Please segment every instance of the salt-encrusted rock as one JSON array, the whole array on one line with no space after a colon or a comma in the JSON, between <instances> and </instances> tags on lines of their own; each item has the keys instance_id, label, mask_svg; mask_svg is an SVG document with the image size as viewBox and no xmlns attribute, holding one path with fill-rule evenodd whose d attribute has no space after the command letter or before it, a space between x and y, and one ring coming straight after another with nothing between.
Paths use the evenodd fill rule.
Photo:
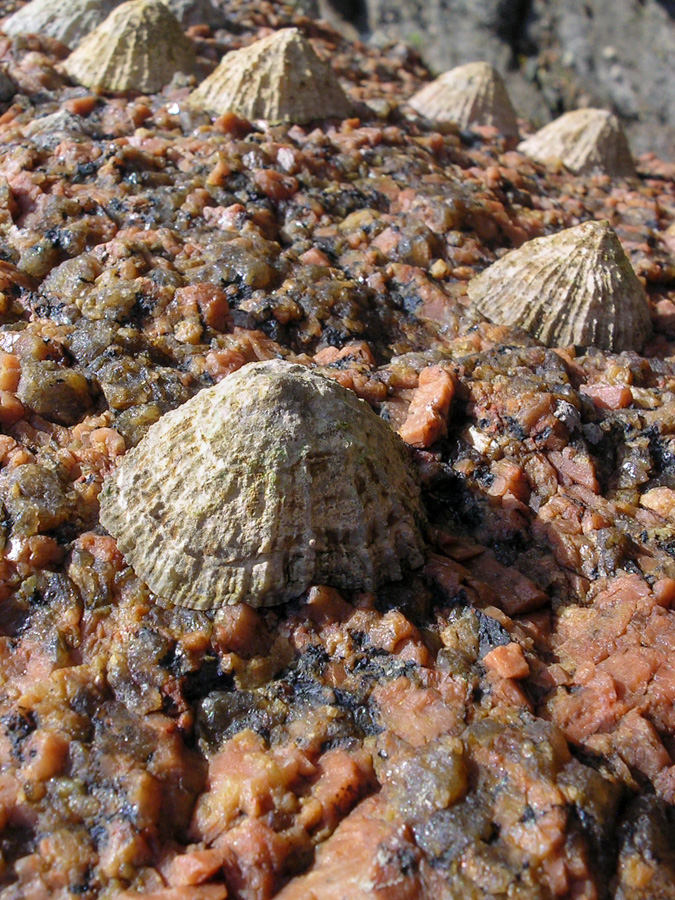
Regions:
<instances>
[{"instance_id":1,"label":"salt-encrusted rock","mask_svg":"<svg viewBox=\"0 0 675 900\"><path fill-rule=\"evenodd\" d=\"M351 105L330 66L318 57L309 42L298 29L283 29L240 50L227 54L216 69L190 96L191 105L219 114L230 111L250 119L263 119L273 122L305 123L315 119L347 117L351 111Z\"/></svg>"},{"instance_id":2,"label":"salt-encrusted rock","mask_svg":"<svg viewBox=\"0 0 675 900\"><path fill-rule=\"evenodd\" d=\"M106 20L93 31L65 61L65 69L72 79L90 88L101 88L112 91L135 91L150 93L158 91L178 73L191 73L195 66L195 55L192 43L186 36L175 17L161 0L130 0L114 10Z\"/></svg>"},{"instance_id":3,"label":"salt-encrusted rock","mask_svg":"<svg viewBox=\"0 0 675 900\"><path fill-rule=\"evenodd\" d=\"M2 31L11 36L28 33L44 34L58 40L72 48L76 47L82 39L92 32L117 7L121 4L122 0L33 0L3 22Z\"/></svg>"},{"instance_id":4,"label":"salt-encrusted rock","mask_svg":"<svg viewBox=\"0 0 675 900\"><path fill-rule=\"evenodd\" d=\"M494 126L506 137L518 136L517 118L503 80L497 71L487 62L472 62L449 70L424 87L409 99L408 104L419 113L431 120L441 122L455 122L462 130L474 126Z\"/></svg>"},{"instance_id":5,"label":"salt-encrusted rock","mask_svg":"<svg viewBox=\"0 0 675 900\"><path fill-rule=\"evenodd\" d=\"M606 110L589 108L571 111L559 117L519 144L518 149L533 160L545 165L561 163L574 174L583 174L599 171L615 177L635 177L636 173L627 139L618 118Z\"/></svg>"},{"instance_id":6,"label":"salt-encrusted rock","mask_svg":"<svg viewBox=\"0 0 675 900\"><path fill-rule=\"evenodd\" d=\"M227 23L227 17L223 9L218 8L209 0L162 0L168 7L179 22L184 28L195 25L207 25L212 28L223 28Z\"/></svg>"},{"instance_id":7,"label":"salt-encrusted rock","mask_svg":"<svg viewBox=\"0 0 675 900\"><path fill-rule=\"evenodd\" d=\"M534 239L508 253L468 284L468 295L480 312L496 324L521 326L548 346L588 345L617 352L628 349L641 350L651 331L650 317L645 292L609 223L590 221L553 235Z\"/></svg>"},{"instance_id":8,"label":"salt-encrusted rock","mask_svg":"<svg viewBox=\"0 0 675 900\"><path fill-rule=\"evenodd\" d=\"M130 565L156 594L179 606L207 609L243 601L255 606L273 605L297 596L314 583L370 590L423 563L423 543L420 528L424 518L418 487L401 440L370 407L345 388L303 366L276 360L249 364L157 421L104 485L101 495L101 522L115 538Z\"/></svg>"}]
</instances>

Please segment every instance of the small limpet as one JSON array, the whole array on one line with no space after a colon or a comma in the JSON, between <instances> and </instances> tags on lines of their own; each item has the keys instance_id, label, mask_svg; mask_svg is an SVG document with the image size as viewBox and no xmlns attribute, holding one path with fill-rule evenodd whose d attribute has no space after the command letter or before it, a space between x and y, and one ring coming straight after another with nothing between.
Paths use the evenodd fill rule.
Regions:
<instances>
[{"instance_id":1,"label":"small limpet","mask_svg":"<svg viewBox=\"0 0 675 900\"><path fill-rule=\"evenodd\" d=\"M438 122L454 122L463 130L476 126L494 126L506 137L518 137L517 119L505 85L499 73L487 62L472 62L449 70L421 89L408 100L408 104L417 112L429 119Z\"/></svg>"},{"instance_id":2,"label":"small limpet","mask_svg":"<svg viewBox=\"0 0 675 900\"><path fill-rule=\"evenodd\" d=\"M289 122L300 124L331 117L344 118L350 115L352 107L330 66L318 57L309 41L295 28L283 29L244 48L227 54L213 73L192 92L189 101L192 106L220 114L231 112L253 120L262 119L272 122Z\"/></svg>"},{"instance_id":3,"label":"small limpet","mask_svg":"<svg viewBox=\"0 0 675 900\"><path fill-rule=\"evenodd\" d=\"M635 178L636 174L628 142L622 126L617 117L603 109L585 108L566 113L544 127L518 145L518 150L537 162L546 165L561 163L574 174L587 174L597 171L616 177Z\"/></svg>"},{"instance_id":4,"label":"small limpet","mask_svg":"<svg viewBox=\"0 0 675 900\"><path fill-rule=\"evenodd\" d=\"M468 295L480 312L495 323L522 327L548 346L585 345L618 352L628 349L641 350L651 332L651 322L645 291L625 254L616 234L607 221L590 221L553 235L534 239L511 251L468 283Z\"/></svg>"}]
</instances>

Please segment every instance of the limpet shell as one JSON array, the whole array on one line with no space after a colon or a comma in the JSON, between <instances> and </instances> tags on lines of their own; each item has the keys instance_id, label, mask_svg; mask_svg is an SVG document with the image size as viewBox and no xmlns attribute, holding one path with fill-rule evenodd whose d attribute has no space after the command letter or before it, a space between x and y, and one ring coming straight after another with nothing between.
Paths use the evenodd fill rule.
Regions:
<instances>
[{"instance_id":1,"label":"limpet shell","mask_svg":"<svg viewBox=\"0 0 675 900\"><path fill-rule=\"evenodd\" d=\"M554 165L561 162L573 174L586 174L599 171L614 177L635 177L636 173L628 142L619 118L604 109L585 108L566 113L544 127L518 145L518 150L542 165Z\"/></svg>"},{"instance_id":2,"label":"limpet shell","mask_svg":"<svg viewBox=\"0 0 675 900\"><path fill-rule=\"evenodd\" d=\"M11 36L29 33L43 34L56 39L73 49L80 41L95 29L123 0L33 0L4 21L2 28L4 33Z\"/></svg>"},{"instance_id":3,"label":"limpet shell","mask_svg":"<svg viewBox=\"0 0 675 900\"><path fill-rule=\"evenodd\" d=\"M101 495L101 523L115 538L127 561L153 592L176 606L209 609L244 601L253 606L273 605L297 596L315 582L347 589L374 589L423 563L423 513L419 489L402 441L369 407L341 385L303 366L276 360L249 364L161 418L104 484Z\"/></svg>"},{"instance_id":4,"label":"limpet shell","mask_svg":"<svg viewBox=\"0 0 675 900\"><path fill-rule=\"evenodd\" d=\"M117 91L132 90L147 93L159 91L177 72L188 73L194 70L196 60L192 43L183 32L181 26L165 4L159 0L128 0L112 12L105 21L94 30L65 61L64 66L70 78L88 87Z\"/></svg>"},{"instance_id":5,"label":"limpet shell","mask_svg":"<svg viewBox=\"0 0 675 900\"><path fill-rule=\"evenodd\" d=\"M345 118L351 114L351 105L330 66L317 56L311 44L297 28L283 29L244 48L227 54L213 73L192 92L189 101L192 106L220 114L231 112L253 120L263 119L273 122L285 121L299 124L330 117Z\"/></svg>"},{"instance_id":6,"label":"limpet shell","mask_svg":"<svg viewBox=\"0 0 675 900\"><path fill-rule=\"evenodd\" d=\"M495 127L506 137L518 136L517 118L505 85L499 73L488 62L472 62L449 70L421 89L408 100L408 104L417 112L431 120L439 122L454 122L464 131L474 125Z\"/></svg>"},{"instance_id":7,"label":"limpet shell","mask_svg":"<svg viewBox=\"0 0 675 900\"><path fill-rule=\"evenodd\" d=\"M468 283L468 295L480 312L495 323L522 327L548 346L588 345L617 352L628 349L641 350L651 331L651 323L645 291L625 254L616 234L607 221L590 221L553 235L534 239L511 251Z\"/></svg>"}]
</instances>

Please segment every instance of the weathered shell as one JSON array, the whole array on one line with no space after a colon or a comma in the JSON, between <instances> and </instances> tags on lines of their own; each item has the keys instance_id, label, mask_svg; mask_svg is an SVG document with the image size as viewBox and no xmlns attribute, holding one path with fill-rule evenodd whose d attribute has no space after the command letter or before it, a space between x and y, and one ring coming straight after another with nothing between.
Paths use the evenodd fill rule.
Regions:
<instances>
[{"instance_id":1,"label":"weathered shell","mask_svg":"<svg viewBox=\"0 0 675 900\"><path fill-rule=\"evenodd\" d=\"M207 25L212 28L223 28L227 23L227 17L224 10L218 8L209 0L162 0L184 28L194 25Z\"/></svg>"},{"instance_id":2,"label":"weathered shell","mask_svg":"<svg viewBox=\"0 0 675 900\"><path fill-rule=\"evenodd\" d=\"M521 326L548 346L588 345L617 352L627 349L641 350L651 331L650 317L645 292L621 246L617 236L607 221L590 221L553 235L534 239L507 254L469 282L468 293L478 310L496 324Z\"/></svg>"},{"instance_id":3,"label":"weathered shell","mask_svg":"<svg viewBox=\"0 0 675 900\"><path fill-rule=\"evenodd\" d=\"M401 440L363 401L337 383L299 365L275 360L250 364L163 417L127 455L101 492L101 520L134 570L156 594L179 606L207 609L244 601L256 607L277 604L300 594L313 582L351 589L373 589L424 562L420 526L424 519L418 487Z\"/></svg>"},{"instance_id":4,"label":"weathered shell","mask_svg":"<svg viewBox=\"0 0 675 900\"><path fill-rule=\"evenodd\" d=\"M71 78L90 88L97 87L112 91L124 91L131 90L150 93L158 91L178 72L189 73L195 68L195 55L192 43L183 32L181 26L165 4L159 0L130 0L114 10L103 23L94 30L65 61L65 69Z\"/></svg>"},{"instance_id":5,"label":"weathered shell","mask_svg":"<svg viewBox=\"0 0 675 900\"><path fill-rule=\"evenodd\" d=\"M505 85L499 73L487 62L472 62L449 70L421 89L407 101L410 106L428 119L440 122L455 122L462 130L476 125L496 127L505 137L518 136L517 118Z\"/></svg>"},{"instance_id":6,"label":"weathered shell","mask_svg":"<svg viewBox=\"0 0 675 900\"><path fill-rule=\"evenodd\" d=\"M2 29L7 35L14 36L27 33L37 33L52 37L73 48L100 24L123 0L33 0L4 21Z\"/></svg>"},{"instance_id":7,"label":"weathered shell","mask_svg":"<svg viewBox=\"0 0 675 900\"><path fill-rule=\"evenodd\" d=\"M308 40L295 28L283 29L240 50L227 54L216 69L189 97L190 105L220 114L230 111L250 119L265 119L272 122L286 121L301 124L312 120L333 117L344 118L351 114L351 105L329 65L319 59Z\"/></svg>"},{"instance_id":8,"label":"weathered shell","mask_svg":"<svg viewBox=\"0 0 675 900\"><path fill-rule=\"evenodd\" d=\"M76 141L88 138L86 119L62 109L52 113L32 120L24 126L23 133L25 137L30 137L34 143L43 149L53 149L65 139Z\"/></svg>"},{"instance_id":9,"label":"weathered shell","mask_svg":"<svg viewBox=\"0 0 675 900\"><path fill-rule=\"evenodd\" d=\"M561 163L574 174L585 174L598 170L614 177L635 177L636 173L626 135L618 118L606 110L589 108L571 111L559 117L519 144L518 150L537 162L546 165Z\"/></svg>"}]
</instances>

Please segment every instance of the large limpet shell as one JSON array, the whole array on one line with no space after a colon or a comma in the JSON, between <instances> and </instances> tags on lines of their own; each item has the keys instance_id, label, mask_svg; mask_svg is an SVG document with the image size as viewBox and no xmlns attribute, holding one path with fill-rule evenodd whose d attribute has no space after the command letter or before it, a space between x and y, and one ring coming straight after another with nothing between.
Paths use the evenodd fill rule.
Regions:
<instances>
[{"instance_id":1,"label":"large limpet shell","mask_svg":"<svg viewBox=\"0 0 675 900\"><path fill-rule=\"evenodd\" d=\"M123 0L33 0L4 21L2 28L5 34L12 36L29 33L43 34L52 37L73 48L86 36L94 30Z\"/></svg>"},{"instance_id":2,"label":"large limpet shell","mask_svg":"<svg viewBox=\"0 0 675 900\"><path fill-rule=\"evenodd\" d=\"M618 237L607 221L590 221L553 235L534 239L511 251L468 283L468 295L480 312L496 324L521 326L548 346L588 345L617 352L628 349L641 350L651 331L651 322L645 292L621 246Z\"/></svg>"},{"instance_id":3,"label":"large limpet shell","mask_svg":"<svg viewBox=\"0 0 675 900\"><path fill-rule=\"evenodd\" d=\"M161 418L123 459L115 473L105 482L101 495L101 522L115 538L129 564L157 595L178 606L207 609L243 601L255 606L273 605L297 596L315 582L348 589L374 589L423 563L423 542L420 529L424 519L419 490L402 441L365 403L337 383L299 365L275 360L248 365Z\"/></svg>"},{"instance_id":4,"label":"large limpet shell","mask_svg":"<svg viewBox=\"0 0 675 900\"><path fill-rule=\"evenodd\" d=\"M64 66L70 77L89 88L101 88L112 91L132 90L147 93L157 92L179 72L188 73L193 71L196 61L193 45L167 6L160 0L128 0L112 12L79 46L66 60Z\"/></svg>"},{"instance_id":5,"label":"large limpet shell","mask_svg":"<svg viewBox=\"0 0 675 900\"><path fill-rule=\"evenodd\" d=\"M537 162L547 166L561 163L574 174L587 174L597 170L615 177L635 177L636 173L627 139L619 119L611 113L603 109L585 108L566 113L544 127L518 145L518 150Z\"/></svg>"},{"instance_id":6,"label":"large limpet shell","mask_svg":"<svg viewBox=\"0 0 675 900\"><path fill-rule=\"evenodd\" d=\"M330 66L317 56L311 44L297 28L283 29L244 48L227 54L213 73L193 91L189 98L190 105L219 114L233 112L252 120L263 119L273 122L285 121L300 124L314 120L332 117L344 118L351 114L351 105Z\"/></svg>"},{"instance_id":7,"label":"large limpet shell","mask_svg":"<svg viewBox=\"0 0 675 900\"><path fill-rule=\"evenodd\" d=\"M449 70L421 89L408 100L408 104L420 114L431 120L439 122L454 122L463 130L475 125L496 127L505 137L518 137L517 119L505 85L499 73L488 62L472 62Z\"/></svg>"}]
</instances>

